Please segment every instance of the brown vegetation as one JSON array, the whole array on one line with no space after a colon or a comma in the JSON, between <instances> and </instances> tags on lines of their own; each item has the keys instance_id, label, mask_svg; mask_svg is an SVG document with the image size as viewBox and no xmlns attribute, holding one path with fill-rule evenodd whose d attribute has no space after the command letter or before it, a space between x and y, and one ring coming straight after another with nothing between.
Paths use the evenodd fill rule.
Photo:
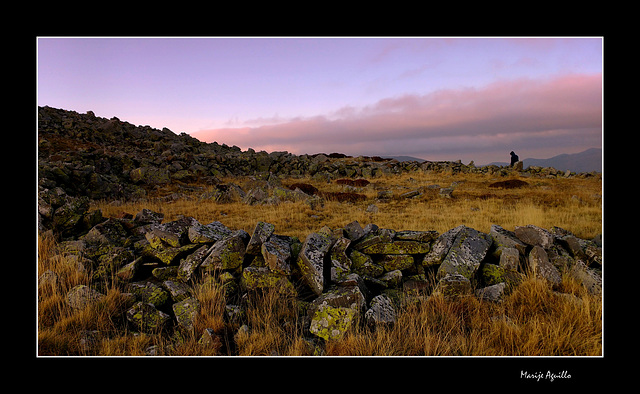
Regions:
<instances>
[{"instance_id":1,"label":"brown vegetation","mask_svg":"<svg viewBox=\"0 0 640 394\"><path fill-rule=\"evenodd\" d=\"M224 317L225 294L218 282L202 280L195 295L202 305L196 324L195 335L173 335L169 341L166 336L135 333L128 329L124 315L127 303L121 289L114 286L107 289L105 299L81 311L72 310L65 301L66 293L77 284L89 284L89 278L77 270L71 257L59 253L55 241L40 237L38 247L38 275L50 269L58 274L57 282L38 288L38 355L144 355L153 345L159 355L364 355L368 356L495 355L602 355L602 297L588 292L573 278L564 274L560 287L552 288L542 280L529 275L499 304L466 297L452 301L436 296L402 306L396 325L374 329L356 324L342 339L322 345L308 340L295 299L269 293L255 295L245 300L249 331L244 331ZM361 196L346 203L328 197L323 207L312 208L302 200L274 205L254 205L198 200L196 194L167 203L152 199L126 203L110 201L95 202L93 208L101 209L105 217L139 212L143 207L163 213L166 221L175 220L178 215L191 215L203 224L218 220L230 228L251 232L257 220L274 224L279 234L296 236L301 239L325 225L335 229L357 219L363 226L372 222L383 228L445 231L462 224L487 233L494 223L512 231L516 225L532 224L545 228L560 226L587 240L602 232L601 182L599 178L577 179L529 179L525 188L494 188L488 193L487 184L495 180L486 175L456 175L416 173L410 175L381 177L362 189ZM317 190L309 194L339 195L343 186L307 179L295 181ZM197 342L204 328L212 328L220 342L215 346L203 346ZM433 184L445 187L454 186L453 199L441 198L429 185ZM379 190L391 190L394 199L377 200ZM422 190L418 196L408 199L398 197L409 190ZM374 214L365 208L374 203L380 209ZM94 339L91 332L100 332Z\"/></svg>"}]
</instances>

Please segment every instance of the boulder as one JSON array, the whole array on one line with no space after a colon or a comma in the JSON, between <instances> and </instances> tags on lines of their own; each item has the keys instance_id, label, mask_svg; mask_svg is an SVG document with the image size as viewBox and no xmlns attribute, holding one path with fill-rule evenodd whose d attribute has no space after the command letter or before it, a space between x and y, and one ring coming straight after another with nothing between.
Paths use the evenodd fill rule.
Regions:
<instances>
[{"instance_id":1,"label":"boulder","mask_svg":"<svg viewBox=\"0 0 640 394\"><path fill-rule=\"evenodd\" d=\"M246 247L242 234L237 233L228 237L224 238L217 242L212 246L208 255L201 265L201 268L212 269L235 269L241 266L245 255Z\"/></svg>"},{"instance_id":2,"label":"boulder","mask_svg":"<svg viewBox=\"0 0 640 394\"><path fill-rule=\"evenodd\" d=\"M349 329L353 323L357 312L355 309L342 307L335 307L322 303L315 311L311 319L309 331L313 334L325 340L336 340L341 338Z\"/></svg>"},{"instance_id":3,"label":"boulder","mask_svg":"<svg viewBox=\"0 0 640 394\"><path fill-rule=\"evenodd\" d=\"M457 273L445 275L442 279L440 279L433 292L432 295L439 295L448 298L454 298L470 294L472 291L471 281L466 277Z\"/></svg>"},{"instance_id":4,"label":"boulder","mask_svg":"<svg viewBox=\"0 0 640 394\"><path fill-rule=\"evenodd\" d=\"M440 234L436 231L418 231L407 230L401 231L395 233L394 240L404 240L415 241L425 243L430 243L434 241Z\"/></svg>"},{"instance_id":5,"label":"boulder","mask_svg":"<svg viewBox=\"0 0 640 394\"><path fill-rule=\"evenodd\" d=\"M521 255L518 249L510 247L502 248L499 260L499 266L505 270L522 272L520 260Z\"/></svg>"},{"instance_id":6,"label":"boulder","mask_svg":"<svg viewBox=\"0 0 640 394\"><path fill-rule=\"evenodd\" d=\"M136 299L145 303L152 304L154 307L159 308L163 306L171 300L170 294L162 286L150 281L143 281L137 282L130 283L127 287L127 291L135 295Z\"/></svg>"},{"instance_id":7,"label":"boulder","mask_svg":"<svg viewBox=\"0 0 640 394\"><path fill-rule=\"evenodd\" d=\"M274 289L281 294L286 295L297 296L297 291L287 276L273 271L267 267L258 267L250 266L243 269L240 284L243 288L250 291Z\"/></svg>"},{"instance_id":8,"label":"boulder","mask_svg":"<svg viewBox=\"0 0 640 394\"><path fill-rule=\"evenodd\" d=\"M126 315L127 320L138 330L144 332L158 332L164 329L171 320L170 315L158 310L152 303L137 302L134 306L127 310Z\"/></svg>"},{"instance_id":9,"label":"boulder","mask_svg":"<svg viewBox=\"0 0 640 394\"><path fill-rule=\"evenodd\" d=\"M334 307L341 307L350 308L356 310L362 310L366 304L365 296L361 289L359 284L354 285L332 286L309 304L308 314L312 316L317 308L324 304Z\"/></svg>"},{"instance_id":10,"label":"boulder","mask_svg":"<svg viewBox=\"0 0 640 394\"><path fill-rule=\"evenodd\" d=\"M322 294L324 287L324 258L332 246L332 242L330 238L317 233L312 233L306 238L298 257L297 263L302 275L304 281L316 295Z\"/></svg>"},{"instance_id":11,"label":"boulder","mask_svg":"<svg viewBox=\"0 0 640 394\"><path fill-rule=\"evenodd\" d=\"M141 167L133 169L129 174L131 180L134 184L157 185L170 183L170 175L168 170L166 169L149 166L145 167Z\"/></svg>"},{"instance_id":12,"label":"boulder","mask_svg":"<svg viewBox=\"0 0 640 394\"><path fill-rule=\"evenodd\" d=\"M273 271L285 275L289 275L291 272L290 260L291 254L291 248L289 242L289 237L276 235L272 235L269 240L261 244L261 252L267 266Z\"/></svg>"},{"instance_id":13,"label":"boulder","mask_svg":"<svg viewBox=\"0 0 640 394\"><path fill-rule=\"evenodd\" d=\"M170 294L171 298L174 303L179 302L191 297L191 287L186 284L182 282L170 280L165 280L162 285Z\"/></svg>"},{"instance_id":14,"label":"boulder","mask_svg":"<svg viewBox=\"0 0 640 394\"><path fill-rule=\"evenodd\" d=\"M457 235L465 226L461 225L444 233L437 237L430 250L425 256L421 264L426 267L431 266L435 266L441 264L449 251Z\"/></svg>"},{"instance_id":15,"label":"boulder","mask_svg":"<svg viewBox=\"0 0 640 394\"><path fill-rule=\"evenodd\" d=\"M560 273L555 266L551 263L545 250L545 249L540 246L534 246L530 252L528 257L529 265L538 278L542 278L554 285L559 285L562 280Z\"/></svg>"},{"instance_id":16,"label":"boulder","mask_svg":"<svg viewBox=\"0 0 640 394\"><path fill-rule=\"evenodd\" d=\"M232 231L230 230L220 222L215 221L206 225L199 224L199 223L189 227L188 232L188 238L191 243L214 243L226 237L231 235Z\"/></svg>"},{"instance_id":17,"label":"boulder","mask_svg":"<svg viewBox=\"0 0 640 394\"><path fill-rule=\"evenodd\" d=\"M85 285L77 285L70 290L67 294L67 304L73 309L77 310L81 310L88 306L97 302L105 298L103 294Z\"/></svg>"},{"instance_id":18,"label":"boulder","mask_svg":"<svg viewBox=\"0 0 640 394\"><path fill-rule=\"evenodd\" d=\"M347 255L346 251L352 241L348 238L340 237L334 244L330 252L331 265L330 272L330 279L333 283L345 277L351 272L351 261Z\"/></svg>"},{"instance_id":19,"label":"boulder","mask_svg":"<svg viewBox=\"0 0 640 394\"><path fill-rule=\"evenodd\" d=\"M506 282L501 282L476 290L475 294L479 298L483 300L495 302L502 302L506 287Z\"/></svg>"},{"instance_id":20,"label":"boulder","mask_svg":"<svg viewBox=\"0 0 640 394\"><path fill-rule=\"evenodd\" d=\"M491 236L495 250L492 254L496 257L499 258L502 252L506 248L514 248L521 254L525 255L526 251L526 245L520 240L516 237L515 233L507 230L496 224L492 224L490 230L489 235Z\"/></svg>"},{"instance_id":21,"label":"boulder","mask_svg":"<svg viewBox=\"0 0 640 394\"><path fill-rule=\"evenodd\" d=\"M352 263L351 268L353 272L358 274L367 276L376 277L384 273L384 268L374 262L372 258L368 255L360 252L357 250L353 250L349 253L349 257Z\"/></svg>"},{"instance_id":22,"label":"boulder","mask_svg":"<svg viewBox=\"0 0 640 394\"><path fill-rule=\"evenodd\" d=\"M246 248L246 253L254 255L260 254L261 250L261 245L269 239L273 233L275 228L274 224L266 223L261 221L258 222L250 239Z\"/></svg>"},{"instance_id":23,"label":"boulder","mask_svg":"<svg viewBox=\"0 0 640 394\"><path fill-rule=\"evenodd\" d=\"M423 254L428 252L430 248L430 244L415 241L403 240L399 240L397 241L377 243L360 250L364 253L369 254L398 255Z\"/></svg>"},{"instance_id":24,"label":"boulder","mask_svg":"<svg viewBox=\"0 0 640 394\"><path fill-rule=\"evenodd\" d=\"M516 237L526 244L534 246L540 246L545 249L551 247L554 242L554 235L548 231L542 228L532 225L528 225L524 226L515 226L515 233Z\"/></svg>"},{"instance_id":25,"label":"boulder","mask_svg":"<svg viewBox=\"0 0 640 394\"><path fill-rule=\"evenodd\" d=\"M178 325L187 331L192 332L194 328L194 322L200 310L200 302L195 298L191 297L175 303L172 306L172 308Z\"/></svg>"},{"instance_id":26,"label":"boulder","mask_svg":"<svg viewBox=\"0 0 640 394\"><path fill-rule=\"evenodd\" d=\"M589 268L582 260L577 260L575 264L570 271L570 275L571 275L576 279L592 294L596 294L601 293L602 289L602 279L601 275L598 270Z\"/></svg>"},{"instance_id":27,"label":"boulder","mask_svg":"<svg viewBox=\"0 0 640 394\"><path fill-rule=\"evenodd\" d=\"M381 259L377 261L377 264L383 267L386 272L397 270L402 270L407 269L413 267L414 263L414 257L408 254L397 254L395 255L384 255Z\"/></svg>"},{"instance_id":28,"label":"boulder","mask_svg":"<svg viewBox=\"0 0 640 394\"><path fill-rule=\"evenodd\" d=\"M374 326L381 325L391 325L396 323L396 311L390 298L387 295L381 294L375 297L371 300L370 307L365 313L364 317L366 322L367 323Z\"/></svg>"},{"instance_id":29,"label":"boulder","mask_svg":"<svg viewBox=\"0 0 640 394\"><path fill-rule=\"evenodd\" d=\"M184 282L189 282L206 257L209 253L211 248L205 245L198 248L195 252L189 255L185 258L181 260L179 266L177 270L177 275L178 279Z\"/></svg>"},{"instance_id":30,"label":"boulder","mask_svg":"<svg viewBox=\"0 0 640 394\"><path fill-rule=\"evenodd\" d=\"M164 218L164 214L155 212L145 208L138 212L133 220L140 225L149 224L160 224Z\"/></svg>"},{"instance_id":31,"label":"boulder","mask_svg":"<svg viewBox=\"0 0 640 394\"><path fill-rule=\"evenodd\" d=\"M439 268L437 274L440 279L448 274L460 274L471 280L475 275L477 270L484 259L493 240L488 235L468 227L464 226L458 232L452 245Z\"/></svg>"}]
</instances>

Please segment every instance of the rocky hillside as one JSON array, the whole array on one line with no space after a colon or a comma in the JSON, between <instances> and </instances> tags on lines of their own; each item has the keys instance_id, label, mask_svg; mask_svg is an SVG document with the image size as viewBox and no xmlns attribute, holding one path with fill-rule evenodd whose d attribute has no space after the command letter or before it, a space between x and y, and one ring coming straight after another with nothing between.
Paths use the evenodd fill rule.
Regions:
<instances>
[{"instance_id":1,"label":"rocky hillside","mask_svg":"<svg viewBox=\"0 0 640 394\"><path fill-rule=\"evenodd\" d=\"M217 184L219 179L226 176L250 175L267 178L271 176L286 177L312 176L327 180L354 177L370 178L385 174L418 171L481 172L503 176L512 175L515 170L520 176L597 176L593 173L578 174L558 171L552 168L530 167L525 170L497 166L475 167L473 162L466 165L459 162L401 161L372 157L349 157L339 153L306 155L296 155L286 152L255 152L252 148L246 151L223 144L202 142L184 133L178 135L166 128L160 130L145 126L137 126L115 118L108 119L95 116L91 111L84 114L45 106L38 108L38 176L41 190L59 187L70 196L84 196L94 199L138 199L148 196L149 192L168 184Z\"/></svg>"}]
</instances>

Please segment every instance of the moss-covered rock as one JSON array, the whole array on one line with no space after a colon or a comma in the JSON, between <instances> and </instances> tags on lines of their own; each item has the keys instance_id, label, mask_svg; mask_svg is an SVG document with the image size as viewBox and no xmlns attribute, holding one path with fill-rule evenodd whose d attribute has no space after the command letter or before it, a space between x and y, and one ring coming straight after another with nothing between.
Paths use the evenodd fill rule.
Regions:
<instances>
[{"instance_id":1,"label":"moss-covered rock","mask_svg":"<svg viewBox=\"0 0 640 394\"><path fill-rule=\"evenodd\" d=\"M289 280L287 276L272 271L267 267L256 267L250 266L243 269L240 285L247 290L270 289L274 289L282 294L296 296L297 292L294 286Z\"/></svg>"},{"instance_id":2,"label":"moss-covered rock","mask_svg":"<svg viewBox=\"0 0 640 394\"><path fill-rule=\"evenodd\" d=\"M484 259L492 243L492 239L487 235L469 227L463 226L456 235L452 245L438 270L438 278L442 278L448 274L460 274L469 279L473 279L481 263Z\"/></svg>"},{"instance_id":3,"label":"moss-covered rock","mask_svg":"<svg viewBox=\"0 0 640 394\"><path fill-rule=\"evenodd\" d=\"M127 287L128 291L136 296L136 299L145 303L149 303L158 308L161 307L171 300L170 295L161 285L148 281L143 281L141 282L136 282L130 283Z\"/></svg>"},{"instance_id":4,"label":"moss-covered rock","mask_svg":"<svg viewBox=\"0 0 640 394\"><path fill-rule=\"evenodd\" d=\"M432 294L442 296L446 298L454 298L470 294L472 291L471 281L466 277L460 274L446 274L438 283Z\"/></svg>"},{"instance_id":5,"label":"moss-covered rock","mask_svg":"<svg viewBox=\"0 0 640 394\"><path fill-rule=\"evenodd\" d=\"M497 265L493 264L485 264L481 267L480 272L481 282L486 286L494 285L506 281L505 270L501 267Z\"/></svg>"},{"instance_id":6,"label":"moss-covered rock","mask_svg":"<svg viewBox=\"0 0 640 394\"><path fill-rule=\"evenodd\" d=\"M384 268L386 272L397 270L402 270L407 269L412 267L414 263L414 259L413 256L406 254L394 254L392 255L384 255L377 263Z\"/></svg>"},{"instance_id":7,"label":"moss-covered rock","mask_svg":"<svg viewBox=\"0 0 640 394\"><path fill-rule=\"evenodd\" d=\"M171 320L171 317L167 314L156 309L152 303L137 302L134 306L127 310L126 315L128 321L137 329L143 332L158 332L165 328Z\"/></svg>"},{"instance_id":8,"label":"moss-covered rock","mask_svg":"<svg viewBox=\"0 0 640 394\"><path fill-rule=\"evenodd\" d=\"M298 256L297 263L299 269L305 282L316 295L322 294L324 287L324 257L329 251L332 245L332 239L317 233L310 233L307 237Z\"/></svg>"},{"instance_id":9,"label":"moss-covered rock","mask_svg":"<svg viewBox=\"0 0 640 394\"><path fill-rule=\"evenodd\" d=\"M188 331L192 331L194 328L194 322L200 309L200 302L195 298L191 297L175 303L172 306L172 308L179 326Z\"/></svg>"},{"instance_id":10,"label":"moss-covered rock","mask_svg":"<svg viewBox=\"0 0 640 394\"><path fill-rule=\"evenodd\" d=\"M360 275L364 275L374 277L376 277L384 273L384 268L377 264L373 262L372 258L368 255L360 252L356 250L352 250L349 255L352 262L352 271Z\"/></svg>"},{"instance_id":11,"label":"moss-covered rock","mask_svg":"<svg viewBox=\"0 0 640 394\"><path fill-rule=\"evenodd\" d=\"M356 310L350 308L330 306L324 303L318 307L312 317L310 327L309 329L311 333L326 340L336 340L341 338L353 324L356 314Z\"/></svg>"},{"instance_id":12,"label":"moss-covered rock","mask_svg":"<svg viewBox=\"0 0 640 394\"><path fill-rule=\"evenodd\" d=\"M204 261L201 266L210 269L219 269L223 270L230 269L235 269L241 266L245 255L246 247L243 238L240 234L234 234L215 243L211 249L209 255Z\"/></svg>"},{"instance_id":13,"label":"moss-covered rock","mask_svg":"<svg viewBox=\"0 0 640 394\"><path fill-rule=\"evenodd\" d=\"M260 221L259 221L256 226L252 235L247 245L246 249L246 253L255 255L260 254L261 250L261 245L269 239L275 230L275 226L272 224Z\"/></svg>"}]
</instances>

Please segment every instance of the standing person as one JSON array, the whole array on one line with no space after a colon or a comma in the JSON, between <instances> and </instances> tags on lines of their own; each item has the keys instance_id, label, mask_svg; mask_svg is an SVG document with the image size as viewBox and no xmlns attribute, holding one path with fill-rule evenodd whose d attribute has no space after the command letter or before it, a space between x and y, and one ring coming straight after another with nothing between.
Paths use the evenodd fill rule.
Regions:
<instances>
[{"instance_id":1,"label":"standing person","mask_svg":"<svg viewBox=\"0 0 640 394\"><path fill-rule=\"evenodd\" d=\"M511 158L510 166L512 167L519 161L519 157L512 151L510 152Z\"/></svg>"}]
</instances>

